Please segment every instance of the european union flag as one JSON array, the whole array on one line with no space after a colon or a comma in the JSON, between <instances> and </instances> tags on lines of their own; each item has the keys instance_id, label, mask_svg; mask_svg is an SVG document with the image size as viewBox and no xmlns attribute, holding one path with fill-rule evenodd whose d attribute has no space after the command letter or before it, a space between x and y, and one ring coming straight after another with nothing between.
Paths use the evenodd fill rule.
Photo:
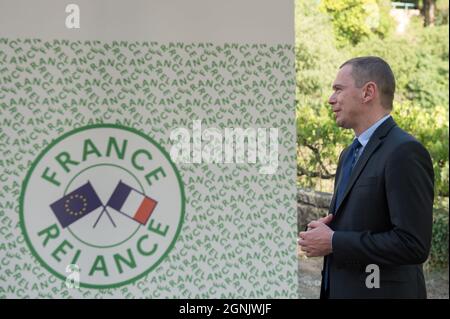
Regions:
<instances>
[{"instance_id":1,"label":"european union flag","mask_svg":"<svg viewBox=\"0 0 450 319\"><path fill-rule=\"evenodd\" d=\"M65 228L103 205L100 199L89 181L88 182L50 205L52 210L63 228Z\"/></svg>"}]
</instances>

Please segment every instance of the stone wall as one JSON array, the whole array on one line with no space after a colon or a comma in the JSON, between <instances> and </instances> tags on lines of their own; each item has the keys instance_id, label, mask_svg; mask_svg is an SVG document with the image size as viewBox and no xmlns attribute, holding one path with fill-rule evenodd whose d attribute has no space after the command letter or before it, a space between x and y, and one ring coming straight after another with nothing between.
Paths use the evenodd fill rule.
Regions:
<instances>
[{"instance_id":1,"label":"stone wall","mask_svg":"<svg viewBox=\"0 0 450 319\"><path fill-rule=\"evenodd\" d=\"M298 216L297 221L298 230L303 231L308 223L311 221L327 215L332 196L332 194L303 189L298 189L297 198L297 212Z\"/></svg>"}]
</instances>

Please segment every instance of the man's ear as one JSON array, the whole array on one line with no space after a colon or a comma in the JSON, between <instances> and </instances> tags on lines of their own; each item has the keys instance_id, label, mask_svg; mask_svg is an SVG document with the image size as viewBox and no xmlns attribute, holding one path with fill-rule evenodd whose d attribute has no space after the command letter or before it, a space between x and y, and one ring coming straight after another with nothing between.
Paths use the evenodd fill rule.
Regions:
<instances>
[{"instance_id":1,"label":"man's ear","mask_svg":"<svg viewBox=\"0 0 450 319\"><path fill-rule=\"evenodd\" d=\"M363 102L366 103L372 101L376 96L378 92L378 88L375 82L370 81L365 84L362 91L363 95Z\"/></svg>"}]
</instances>

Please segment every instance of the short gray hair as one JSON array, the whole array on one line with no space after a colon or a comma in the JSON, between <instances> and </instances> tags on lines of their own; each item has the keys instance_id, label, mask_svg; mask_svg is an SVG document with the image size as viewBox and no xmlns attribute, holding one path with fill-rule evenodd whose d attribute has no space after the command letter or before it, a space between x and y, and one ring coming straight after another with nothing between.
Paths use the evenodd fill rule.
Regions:
<instances>
[{"instance_id":1,"label":"short gray hair","mask_svg":"<svg viewBox=\"0 0 450 319\"><path fill-rule=\"evenodd\" d=\"M388 63L379 57L373 56L368 56L364 57L359 57L351 59L342 64L340 68L344 67L346 65L352 65L352 75L355 81L356 87L361 87L370 81L375 82L379 89L381 103L383 107L389 110L393 110L393 102L395 90L395 78L391 68Z\"/></svg>"}]
</instances>

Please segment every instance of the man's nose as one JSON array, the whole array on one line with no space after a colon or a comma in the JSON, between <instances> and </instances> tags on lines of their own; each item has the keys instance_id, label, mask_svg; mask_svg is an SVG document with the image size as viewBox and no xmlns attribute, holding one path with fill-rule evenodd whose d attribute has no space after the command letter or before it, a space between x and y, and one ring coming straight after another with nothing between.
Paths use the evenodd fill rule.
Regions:
<instances>
[{"instance_id":1,"label":"man's nose","mask_svg":"<svg viewBox=\"0 0 450 319\"><path fill-rule=\"evenodd\" d=\"M336 102L335 94L334 93L329 97L328 102L329 104L334 105Z\"/></svg>"}]
</instances>

